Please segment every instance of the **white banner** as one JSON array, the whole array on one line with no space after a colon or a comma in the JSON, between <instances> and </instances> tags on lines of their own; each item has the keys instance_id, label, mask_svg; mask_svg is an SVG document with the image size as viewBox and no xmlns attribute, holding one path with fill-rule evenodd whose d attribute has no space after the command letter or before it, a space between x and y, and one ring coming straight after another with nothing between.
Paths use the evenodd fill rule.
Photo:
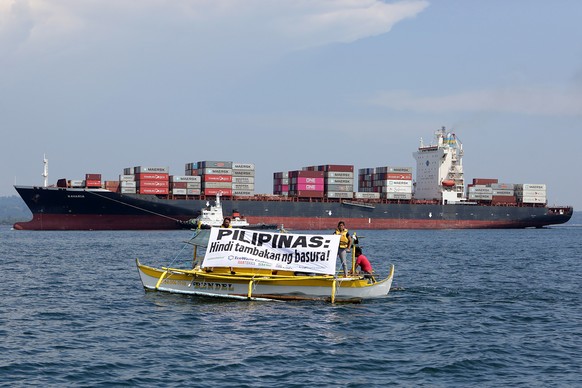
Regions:
<instances>
[{"instance_id":1,"label":"white banner","mask_svg":"<svg viewBox=\"0 0 582 388\"><path fill-rule=\"evenodd\" d=\"M324 235L317 235L277 233L230 228L212 228L202 267L225 267L256 268L335 275L336 260L340 236L328 234Z\"/></svg>"}]
</instances>

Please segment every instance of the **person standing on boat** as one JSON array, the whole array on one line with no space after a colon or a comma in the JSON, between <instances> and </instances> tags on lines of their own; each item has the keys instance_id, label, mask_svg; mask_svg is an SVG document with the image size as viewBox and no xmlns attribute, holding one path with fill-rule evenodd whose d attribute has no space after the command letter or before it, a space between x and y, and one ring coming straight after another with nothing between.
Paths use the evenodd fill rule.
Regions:
<instances>
[{"instance_id":1,"label":"person standing on boat","mask_svg":"<svg viewBox=\"0 0 582 388\"><path fill-rule=\"evenodd\" d=\"M340 259L345 278L348 276L347 255L350 251L352 240L351 236L349 234L348 229L345 228L345 224L342 220L338 224L336 231L335 229L335 234L340 235L340 240L338 252L338 256Z\"/></svg>"},{"instance_id":2,"label":"person standing on boat","mask_svg":"<svg viewBox=\"0 0 582 388\"><path fill-rule=\"evenodd\" d=\"M360 273L364 274L364 277L368 278L371 277L373 271L372 266L366 256L362 254L362 249L358 246L355 247L355 253L356 261L355 266L357 267L355 268L360 267Z\"/></svg>"},{"instance_id":3,"label":"person standing on boat","mask_svg":"<svg viewBox=\"0 0 582 388\"><path fill-rule=\"evenodd\" d=\"M221 226L223 228L232 228L232 226L230 224L231 220L230 217L225 217Z\"/></svg>"}]
</instances>

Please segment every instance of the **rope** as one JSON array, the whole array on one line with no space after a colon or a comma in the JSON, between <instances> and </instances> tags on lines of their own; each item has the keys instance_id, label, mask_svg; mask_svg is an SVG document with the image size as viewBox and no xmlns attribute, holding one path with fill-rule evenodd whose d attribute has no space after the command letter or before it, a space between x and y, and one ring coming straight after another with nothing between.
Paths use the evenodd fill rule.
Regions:
<instances>
[{"instance_id":1,"label":"rope","mask_svg":"<svg viewBox=\"0 0 582 388\"><path fill-rule=\"evenodd\" d=\"M169 219L174 221L181 222L183 221L172 217L143 208L133 205L129 204L125 202L110 198L106 196L98 194L98 193L93 191L85 190L85 192L86 192L111 201L116 202L123 205L134 208L138 210Z\"/></svg>"}]
</instances>

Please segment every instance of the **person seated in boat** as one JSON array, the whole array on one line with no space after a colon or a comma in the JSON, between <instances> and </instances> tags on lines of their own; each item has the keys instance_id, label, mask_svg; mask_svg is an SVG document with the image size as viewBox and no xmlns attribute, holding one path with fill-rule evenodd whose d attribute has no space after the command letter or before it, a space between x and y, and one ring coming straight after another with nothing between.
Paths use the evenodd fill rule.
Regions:
<instances>
[{"instance_id":1,"label":"person seated in boat","mask_svg":"<svg viewBox=\"0 0 582 388\"><path fill-rule=\"evenodd\" d=\"M221 226L223 228L232 228L231 224L231 218L229 217L225 217Z\"/></svg>"},{"instance_id":2,"label":"person seated in boat","mask_svg":"<svg viewBox=\"0 0 582 388\"><path fill-rule=\"evenodd\" d=\"M360 268L359 273L364 275L364 278L371 278L373 270L372 266L369 261L365 255L363 255L362 250L358 245L355 249L355 253L356 261L355 266L357 270L358 266Z\"/></svg>"},{"instance_id":3,"label":"person seated in boat","mask_svg":"<svg viewBox=\"0 0 582 388\"><path fill-rule=\"evenodd\" d=\"M347 253L350 253L350 250L352 242L351 235L350 237L349 233L347 228L346 230L344 221L339 221L337 228L334 233L335 234L340 235L340 240L338 252L338 256L340 260L345 277L349 276L348 275L348 268L346 259L347 257Z\"/></svg>"}]
</instances>

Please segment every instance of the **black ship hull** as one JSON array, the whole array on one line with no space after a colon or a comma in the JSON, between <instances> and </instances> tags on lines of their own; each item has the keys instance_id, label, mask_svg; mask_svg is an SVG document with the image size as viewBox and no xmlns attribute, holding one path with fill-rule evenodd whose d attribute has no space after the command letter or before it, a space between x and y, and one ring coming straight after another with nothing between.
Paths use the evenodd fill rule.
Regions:
<instances>
[{"instance_id":1,"label":"black ship hull","mask_svg":"<svg viewBox=\"0 0 582 388\"><path fill-rule=\"evenodd\" d=\"M352 229L456 229L487 228L515 228L540 227L565 223L571 218L573 211L572 207L518 206L489 206L462 204L447 205L415 203L368 203L352 201L294 200L283 197L278 199L274 198L241 197L233 200L221 199L225 214L235 210L243 214L249 223L255 225L282 225L286 228L300 230L318 230L333 229L341 219ZM171 199L158 197L154 195L121 194L105 190L77 189L70 188L15 186L18 192L33 214L33 219L27 222L17 222L13 228L20 230L163 230L195 227L190 221L196 217L212 198L182 199Z\"/></svg>"}]
</instances>

